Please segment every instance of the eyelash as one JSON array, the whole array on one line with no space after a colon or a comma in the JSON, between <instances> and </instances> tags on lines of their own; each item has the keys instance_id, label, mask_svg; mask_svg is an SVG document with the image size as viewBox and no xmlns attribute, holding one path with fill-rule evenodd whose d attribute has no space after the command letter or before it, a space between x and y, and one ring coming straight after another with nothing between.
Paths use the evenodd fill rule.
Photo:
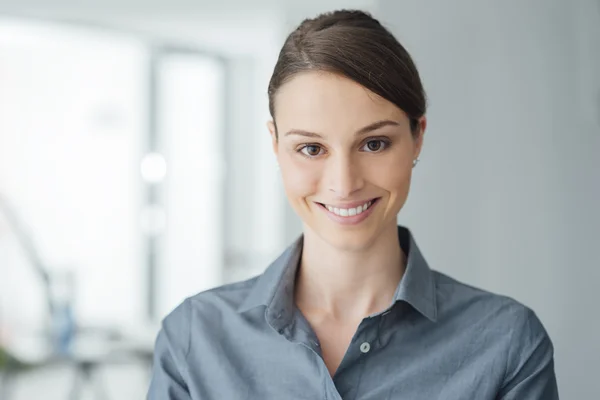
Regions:
<instances>
[{"instance_id":1,"label":"eyelash","mask_svg":"<svg viewBox=\"0 0 600 400\"><path fill-rule=\"evenodd\" d=\"M388 149L391 144L390 140L386 138L371 138L364 142L364 143L361 147L361 149L368 145L368 143L373 142L380 142L382 145L382 149L375 151L365 151L367 152L376 154ZM313 155L309 155L304 152L304 149L311 147L318 147L322 150L323 149L321 145L314 143L306 143L296 150L303 156L307 158L312 159L317 158L323 154Z\"/></svg>"}]
</instances>

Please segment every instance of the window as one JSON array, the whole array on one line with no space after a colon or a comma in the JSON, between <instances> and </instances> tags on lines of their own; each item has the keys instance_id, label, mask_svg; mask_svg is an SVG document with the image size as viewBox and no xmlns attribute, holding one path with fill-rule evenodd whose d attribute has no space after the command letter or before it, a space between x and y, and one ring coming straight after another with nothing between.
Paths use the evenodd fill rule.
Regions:
<instances>
[{"instance_id":1,"label":"window","mask_svg":"<svg viewBox=\"0 0 600 400\"><path fill-rule=\"evenodd\" d=\"M43 262L50 272L74 271L76 284L75 301L77 319L84 324L134 324L145 319L150 309L158 320L187 295L221 283L222 257L221 227L222 205L224 71L223 63L213 56L194 52L179 52L156 47L148 40L104 30L4 19L0 29L0 193L10 204L31 235ZM14 326L38 325L43 321L44 305L37 276L15 238L14 225L0 221L0 291L1 318Z\"/></svg>"}]
</instances>

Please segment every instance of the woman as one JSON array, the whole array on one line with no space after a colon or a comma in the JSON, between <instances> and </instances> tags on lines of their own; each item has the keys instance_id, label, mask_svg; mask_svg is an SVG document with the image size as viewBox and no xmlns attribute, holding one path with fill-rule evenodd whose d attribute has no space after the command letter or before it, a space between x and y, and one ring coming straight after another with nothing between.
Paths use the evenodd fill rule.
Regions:
<instances>
[{"instance_id":1,"label":"woman","mask_svg":"<svg viewBox=\"0 0 600 400\"><path fill-rule=\"evenodd\" d=\"M268 87L272 120L268 125L288 199L303 222L304 234L257 278L211 290L191 297L165 318L157 340L153 377L149 393L150 399L446 399L486 399L553 400L558 398L553 362L553 346L540 321L530 309L508 298L469 287L429 268L408 229L396 226L397 215L407 199L412 171L418 159L426 126L424 91L417 71L408 53L385 28L369 15L358 11L337 11L304 21L285 41Z\"/></svg>"}]
</instances>

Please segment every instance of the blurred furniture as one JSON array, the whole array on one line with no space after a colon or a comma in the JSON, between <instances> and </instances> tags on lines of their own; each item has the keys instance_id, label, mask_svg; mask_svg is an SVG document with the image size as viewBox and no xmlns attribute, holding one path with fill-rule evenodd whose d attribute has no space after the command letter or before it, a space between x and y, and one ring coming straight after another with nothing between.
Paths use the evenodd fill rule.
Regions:
<instances>
[{"instance_id":1,"label":"blurred furniture","mask_svg":"<svg viewBox=\"0 0 600 400\"><path fill-rule=\"evenodd\" d=\"M138 363L145 367L149 373L151 369L154 339L159 327L153 325L124 328L81 326L74 320L62 322L62 332L58 331L56 324L50 324L49 328L41 332L19 333L18 338L7 343L0 343L0 400L9 400L14 379L20 374L32 370L64 365L72 367L75 374L70 392L69 399L78 400L85 385L93 386L97 399L108 399L107 393L98 373L101 367L126 363ZM43 285L49 321L56 322L57 317L66 317L60 314L64 299L59 299L53 287L53 274L41 257L31 236L27 232L13 207L0 195L0 213L4 214L19 243Z\"/></svg>"}]
</instances>

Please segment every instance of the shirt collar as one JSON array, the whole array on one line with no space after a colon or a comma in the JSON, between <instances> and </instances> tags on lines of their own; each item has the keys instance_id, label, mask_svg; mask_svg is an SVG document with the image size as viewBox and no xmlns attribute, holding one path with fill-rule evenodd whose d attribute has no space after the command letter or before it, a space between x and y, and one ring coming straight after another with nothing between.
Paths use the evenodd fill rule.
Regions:
<instances>
[{"instance_id":1,"label":"shirt collar","mask_svg":"<svg viewBox=\"0 0 600 400\"><path fill-rule=\"evenodd\" d=\"M402 226L398 226L398 233L400 245L407 256L407 263L405 272L396 290L395 297L395 302L404 301L408 303L419 312L433 322L437 321L437 305L435 277L426 260L420 251L410 230Z\"/></svg>"},{"instance_id":2,"label":"shirt collar","mask_svg":"<svg viewBox=\"0 0 600 400\"><path fill-rule=\"evenodd\" d=\"M282 253L267 269L258 279L238 311L243 312L261 306L266 306L266 313L267 319L275 329L280 329L286 326L291 320L295 309L294 302L294 283L303 245L303 236L301 236ZM398 225L399 244L407 256L407 263L406 270L397 288L394 296L395 302L402 301L406 302L423 315L432 321L437 321L437 307L435 281L434 276L426 261L422 255L409 229Z\"/></svg>"},{"instance_id":3,"label":"shirt collar","mask_svg":"<svg viewBox=\"0 0 600 400\"><path fill-rule=\"evenodd\" d=\"M275 329L280 329L287 325L291 320L295 309L294 300L294 288L296 273L299 263L303 245L303 236L300 236L297 240L284 251L265 271L258 279L251 290L249 294L238 310L240 312L245 312L260 306L266 306L265 316Z\"/></svg>"}]
</instances>

